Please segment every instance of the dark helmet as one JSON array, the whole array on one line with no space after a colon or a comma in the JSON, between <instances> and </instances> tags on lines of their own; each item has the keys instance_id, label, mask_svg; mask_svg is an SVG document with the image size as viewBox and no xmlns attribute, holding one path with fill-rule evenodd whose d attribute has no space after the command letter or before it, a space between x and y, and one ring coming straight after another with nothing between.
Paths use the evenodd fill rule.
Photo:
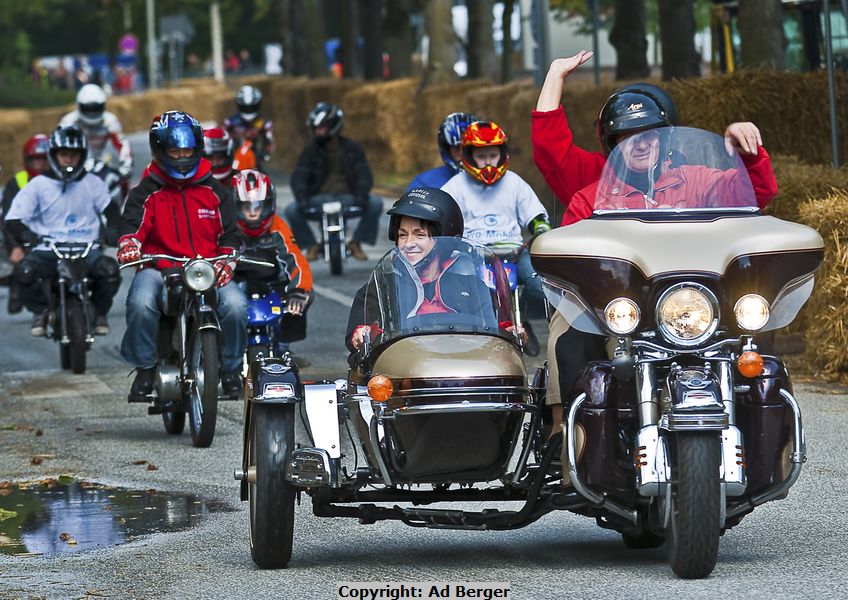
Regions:
<instances>
[{"instance_id":1,"label":"dark helmet","mask_svg":"<svg viewBox=\"0 0 848 600\"><path fill-rule=\"evenodd\" d=\"M463 134L470 124L478 120L468 112L456 112L448 115L439 127L437 131L437 141L441 158L447 166L449 166L456 174L462 170L462 165L461 160L457 161L452 158L448 148L455 146L460 146L462 142L462 138Z\"/></svg>"},{"instance_id":2,"label":"dark helmet","mask_svg":"<svg viewBox=\"0 0 848 600\"><path fill-rule=\"evenodd\" d=\"M616 90L606 101L602 107L596 123L598 137L605 154L609 153L615 145L615 138L620 135L658 127L677 125L677 109L668 94L656 86L645 83L633 83Z\"/></svg>"},{"instance_id":3,"label":"dark helmet","mask_svg":"<svg viewBox=\"0 0 848 600\"><path fill-rule=\"evenodd\" d=\"M51 169L58 178L66 182L73 181L80 179L85 175L85 159L88 152L88 141L84 132L78 127L74 125L57 127L50 136L47 158ZM76 166L62 167L59 163L57 154L61 150L79 151L80 159Z\"/></svg>"},{"instance_id":4,"label":"dark helmet","mask_svg":"<svg viewBox=\"0 0 848 600\"><path fill-rule=\"evenodd\" d=\"M149 131L149 142L152 156L168 176L178 180L186 180L191 178L195 175L204 150L203 133L200 123L190 114L180 111L172 110L161 114L154 118ZM168 156L167 150L172 148L192 149L192 154L184 158L175 159Z\"/></svg>"},{"instance_id":5,"label":"dark helmet","mask_svg":"<svg viewBox=\"0 0 848 600\"><path fill-rule=\"evenodd\" d=\"M421 187L410 190L400 197L387 212L390 217L388 236L391 241L396 241L401 218L406 215L435 225L430 231L432 236L462 236L464 231L464 222L462 212L459 206L450 194L437 188L427 187Z\"/></svg>"},{"instance_id":6,"label":"dark helmet","mask_svg":"<svg viewBox=\"0 0 848 600\"><path fill-rule=\"evenodd\" d=\"M255 119L258 115L260 106L262 99L262 92L257 88L250 85L243 85L238 91L235 100L240 116L249 121Z\"/></svg>"},{"instance_id":7,"label":"dark helmet","mask_svg":"<svg viewBox=\"0 0 848 600\"><path fill-rule=\"evenodd\" d=\"M339 134L343 124L343 112L339 106L326 102L318 102L306 119L306 124L314 134L316 127L325 126L329 129L326 134L320 138L315 138L320 141L327 140Z\"/></svg>"}]
</instances>

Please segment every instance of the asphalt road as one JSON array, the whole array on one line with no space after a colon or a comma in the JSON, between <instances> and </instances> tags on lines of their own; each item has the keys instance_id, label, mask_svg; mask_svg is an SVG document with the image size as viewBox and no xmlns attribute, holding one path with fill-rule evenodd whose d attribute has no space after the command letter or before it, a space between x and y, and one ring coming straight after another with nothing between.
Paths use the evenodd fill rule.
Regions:
<instances>
[{"instance_id":1,"label":"asphalt road","mask_svg":"<svg viewBox=\"0 0 848 600\"><path fill-rule=\"evenodd\" d=\"M0 481L34 480L64 474L130 488L189 492L228 503L234 510L209 515L196 526L183 532L153 534L120 546L70 555L48 556L0 556L0 598L335 598L339 581L509 581L512 599L636 597L727 598L828 598L845 596L848 517L843 507L847 495L848 397L844 389L811 383L795 386L805 419L809 460L788 499L762 506L722 538L717 566L710 579L686 582L673 576L661 550L628 550L615 533L598 528L592 520L567 513L551 514L525 529L506 532L473 532L420 529L389 522L363 526L351 519L321 519L313 516L307 496L296 510L295 549L287 571L259 571L249 556L247 514L231 472L240 462L242 438L242 405L237 402L222 403L215 440L210 449L192 448L189 435L167 436L158 417L145 415L144 406L126 404L129 370L116 353L123 329L123 297L118 297L112 316L113 334L96 341L87 375L75 376L58 370L58 350L53 342L29 337L29 318L22 314L11 318L0 309ZM306 377L321 378L343 376L345 367L342 334L348 311L345 305L367 276L385 241L365 264L349 260L343 277L332 277L323 263L314 266L319 292L310 313L309 338L295 346L295 353L312 363L303 370ZM0 288L0 307L5 306L6 290Z\"/></svg>"}]
</instances>

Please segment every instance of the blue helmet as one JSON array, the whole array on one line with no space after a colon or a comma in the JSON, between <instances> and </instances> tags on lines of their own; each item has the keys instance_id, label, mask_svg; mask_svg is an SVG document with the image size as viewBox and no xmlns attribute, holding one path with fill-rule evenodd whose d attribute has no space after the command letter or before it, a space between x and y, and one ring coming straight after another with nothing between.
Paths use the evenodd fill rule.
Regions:
<instances>
[{"instance_id":1,"label":"blue helmet","mask_svg":"<svg viewBox=\"0 0 848 600\"><path fill-rule=\"evenodd\" d=\"M441 157L445 164L451 168L456 174L462 170L462 165L461 160L457 161L452 158L449 151L450 146L461 146L462 136L466 128L473 122L479 120L469 113L461 112L456 112L448 115L439 127L437 131L437 139Z\"/></svg>"},{"instance_id":2,"label":"blue helmet","mask_svg":"<svg viewBox=\"0 0 848 600\"><path fill-rule=\"evenodd\" d=\"M198 120L189 114L181 111L172 110L161 114L154 118L149 131L149 142L152 155L167 175L177 180L189 180L196 174L204 148L202 128ZM173 148L186 149L193 149L190 156L176 159L169 156L166 151Z\"/></svg>"}]
</instances>

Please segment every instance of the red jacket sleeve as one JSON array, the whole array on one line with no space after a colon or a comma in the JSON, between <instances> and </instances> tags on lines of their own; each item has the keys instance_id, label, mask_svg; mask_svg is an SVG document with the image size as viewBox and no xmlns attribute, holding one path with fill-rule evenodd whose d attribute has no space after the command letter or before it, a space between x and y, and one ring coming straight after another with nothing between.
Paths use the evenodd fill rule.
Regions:
<instances>
[{"instance_id":1,"label":"red jacket sleeve","mask_svg":"<svg viewBox=\"0 0 848 600\"><path fill-rule=\"evenodd\" d=\"M764 148L759 146L757 155L749 155L741 156L743 162L745 166L754 189L758 206L761 209L765 208L774 198L778 192L778 186L769 156Z\"/></svg>"},{"instance_id":2,"label":"red jacket sleeve","mask_svg":"<svg viewBox=\"0 0 848 600\"><path fill-rule=\"evenodd\" d=\"M573 195L564 215L561 226L569 225L591 216L594 208L594 201L597 190L597 181Z\"/></svg>"},{"instance_id":3,"label":"red jacket sleeve","mask_svg":"<svg viewBox=\"0 0 848 600\"><path fill-rule=\"evenodd\" d=\"M588 185L598 180L607 158L601 152L589 152L575 145L564 110L560 107L552 111L532 111L532 138L534 162L549 186L563 205L567 207L576 193Z\"/></svg>"}]
</instances>

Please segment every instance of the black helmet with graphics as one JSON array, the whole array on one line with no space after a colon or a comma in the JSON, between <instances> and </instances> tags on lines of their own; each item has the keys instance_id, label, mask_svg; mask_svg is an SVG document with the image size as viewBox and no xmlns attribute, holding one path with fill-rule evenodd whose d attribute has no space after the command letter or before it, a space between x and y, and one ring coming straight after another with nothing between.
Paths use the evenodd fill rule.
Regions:
<instances>
[{"instance_id":1,"label":"black helmet with graphics","mask_svg":"<svg viewBox=\"0 0 848 600\"><path fill-rule=\"evenodd\" d=\"M596 124L599 141L605 154L609 153L615 145L618 136L654 128L676 125L678 120L676 107L667 93L657 86L645 83L633 83L618 89L607 99L600 111Z\"/></svg>"},{"instance_id":2,"label":"black helmet with graphics","mask_svg":"<svg viewBox=\"0 0 848 600\"><path fill-rule=\"evenodd\" d=\"M401 219L405 215L431 224L430 233L431 237L446 236L462 236L464 231L464 222L462 212L459 206L450 194L437 188L428 187L412 188L401 196L387 212L390 217L388 234L391 241L396 241Z\"/></svg>"}]
</instances>

